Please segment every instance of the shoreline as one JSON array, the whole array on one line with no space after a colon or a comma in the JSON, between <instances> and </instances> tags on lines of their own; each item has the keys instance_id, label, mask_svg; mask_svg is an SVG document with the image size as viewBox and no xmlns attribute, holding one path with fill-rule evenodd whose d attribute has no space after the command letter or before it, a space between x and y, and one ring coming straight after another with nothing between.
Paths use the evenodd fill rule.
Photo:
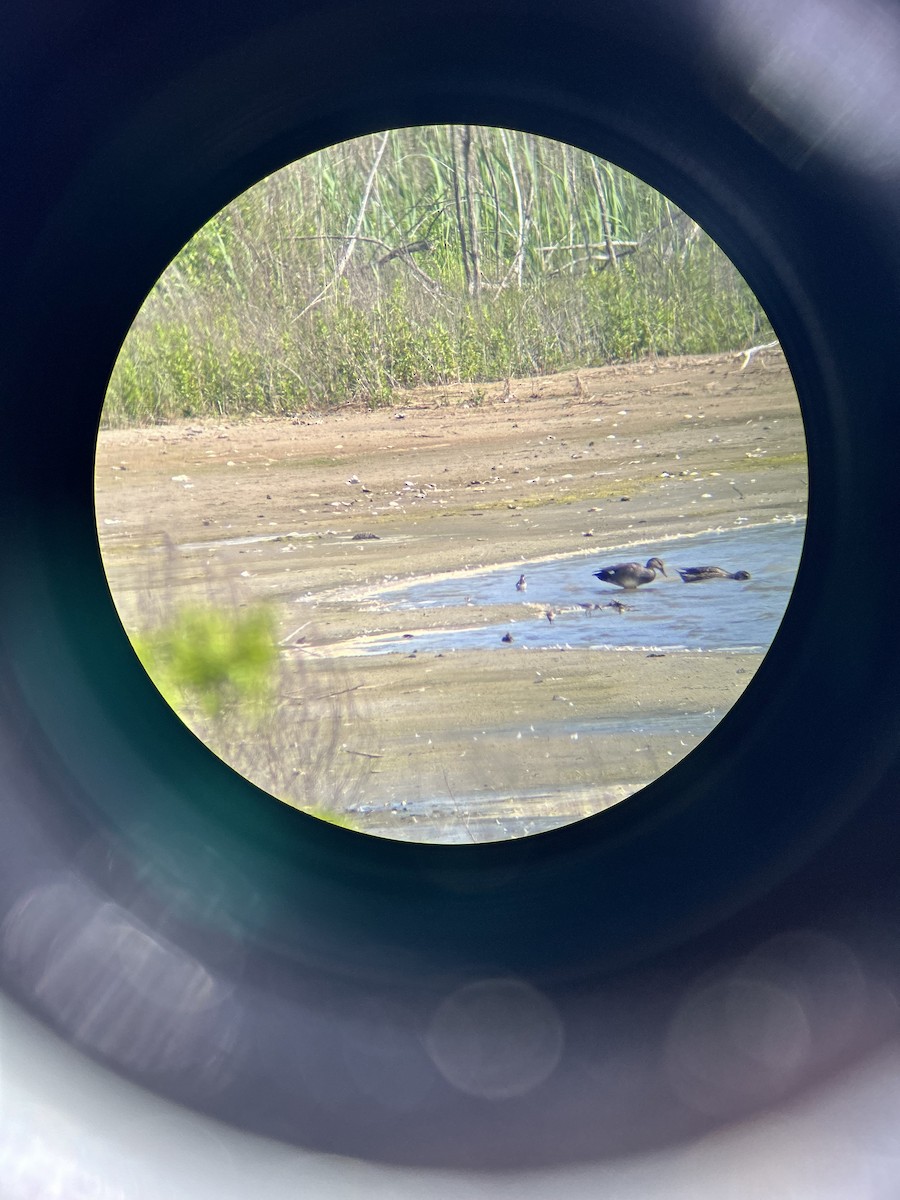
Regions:
<instances>
[{"instance_id":1,"label":"shoreline","mask_svg":"<svg viewBox=\"0 0 900 1200\"><path fill-rule=\"evenodd\" d=\"M584 818L630 796L686 756L740 698L762 660L762 654L710 651L649 655L641 651L547 649L500 652L471 650L437 656L386 655L354 658L347 670L354 687L354 711L341 746L342 756L354 756L353 799L343 809L361 830L380 835L448 843L526 835ZM329 678L327 660L321 662L324 680Z\"/></svg>"},{"instance_id":2,"label":"shoreline","mask_svg":"<svg viewBox=\"0 0 900 1200\"><path fill-rule=\"evenodd\" d=\"M108 581L126 629L136 629L188 602L234 609L260 602L277 606L282 661L295 681L244 773L289 804L346 814L356 826L378 834L441 842L525 835L544 822L564 824L622 799L690 753L707 718L714 724L738 700L764 657L760 650L534 646L500 645L501 623L544 620L540 602L396 608L383 598L395 589L454 581L570 559L629 555L630 548L655 543L661 550L705 535L806 521L807 476L803 424L789 372L780 354L742 371L731 354L624 364L512 383L513 396L472 407L443 388L422 389L394 407L231 422L205 421L100 433L95 472L98 529ZM427 634L455 623L468 629L498 629L496 646L417 652L414 630ZM410 650L365 653L379 639L408 641ZM565 619L553 625L564 642ZM227 738L218 751L229 762Z\"/></svg>"},{"instance_id":3,"label":"shoreline","mask_svg":"<svg viewBox=\"0 0 900 1200\"><path fill-rule=\"evenodd\" d=\"M447 582L503 570L518 571L524 565L540 565L552 562L562 562L572 558L605 555L624 554L635 547L652 543L662 545L726 533L757 530L776 524L806 525L806 514L788 514L783 516L777 515L767 519L727 526L720 525L692 530L687 532L649 537L645 535L630 542L616 542L608 546L593 544L589 547L576 550L549 553L531 558L518 557L510 560L485 562L473 567L462 567L448 570L413 573L379 584L353 585L357 589L339 588L329 592L321 592L315 597L319 601L354 601L392 591L405 586ZM291 535L276 535L274 539Z\"/></svg>"}]
</instances>

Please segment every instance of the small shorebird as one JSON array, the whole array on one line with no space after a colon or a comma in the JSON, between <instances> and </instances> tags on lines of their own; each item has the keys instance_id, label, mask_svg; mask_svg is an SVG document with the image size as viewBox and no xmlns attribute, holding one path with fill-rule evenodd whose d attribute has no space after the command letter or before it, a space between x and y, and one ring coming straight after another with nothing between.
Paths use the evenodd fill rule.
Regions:
<instances>
[{"instance_id":1,"label":"small shorebird","mask_svg":"<svg viewBox=\"0 0 900 1200\"><path fill-rule=\"evenodd\" d=\"M527 587L526 578L523 572L520 577L516 584L516 590L521 592L525 591Z\"/></svg>"},{"instance_id":2,"label":"small shorebird","mask_svg":"<svg viewBox=\"0 0 900 1200\"><path fill-rule=\"evenodd\" d=\"M679 574L684 582L688 583L716 579L747 580L751 578L750 573L742 569L733 573L716 566L701 566L681 569L677 569Z\"/></svg>"},{"instance_id":3,"label":"small shorebird","mask_svg":"<svg viewBox=\"0 0 900 1200\"><path fill-rule=\"evenodd\" d=\"M665 576L666 572L662 562L659 558L653 557L648 560L645 566L637 562L622 563L603 568L593 574L601 581L613 584L627 590L634 590L640 586L655 581L657 570Z\"/></svg>"},{"instance_id":4,"label":"small shorebird","mask_svg":"<svg viewBox=\"0 0 900 1200\"><path fill-rule=\"evenodd\" d=\"M502 642L509 644L513 642L513 636L510 632L506 632L501 639Z\"/></svg>"}]
</instances>

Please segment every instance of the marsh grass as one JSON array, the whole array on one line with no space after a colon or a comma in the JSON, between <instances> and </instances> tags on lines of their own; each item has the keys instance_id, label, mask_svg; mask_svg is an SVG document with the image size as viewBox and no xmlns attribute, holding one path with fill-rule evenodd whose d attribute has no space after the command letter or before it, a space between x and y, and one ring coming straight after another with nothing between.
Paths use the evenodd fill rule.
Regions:
<instances>
[{"instance_id":1,"label":"marsh grass","mask_svg":"<svg viewBox=\"0 0 900 1200\"><path fill-rule=\"evenodd\" d=\"M712 353L761 343L773 335L759 304L733 265L702 230L660 193L607 162L565 145L518 132L469 127L466 155L461 154L458 126L396 130L332 146L263 180L212 218L179 253L152 290L127 337L111 378L104 414L105 424L149 423L184 417L282 415L348 403L388 404L397 388L487 382L657 355Z\"/></svg>"}]
</instances>

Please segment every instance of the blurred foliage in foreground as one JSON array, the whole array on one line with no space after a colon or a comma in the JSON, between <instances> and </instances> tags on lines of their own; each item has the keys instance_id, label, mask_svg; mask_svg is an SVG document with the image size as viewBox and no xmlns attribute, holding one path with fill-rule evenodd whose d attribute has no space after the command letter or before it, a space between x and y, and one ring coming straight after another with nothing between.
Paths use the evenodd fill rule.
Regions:
<instances>
[{"instance_id":1,"label":"blurred foliage in foreground","mask_svg":"<svg viewBox=\"0 0 900 1200\"><path fill-rule=\"evenodd\" d=\"M348 715L338 702L340 695L316 696L303 677L302 663L290 669L282 660L276 640L276 618L272 607L258 603L243 611L193 603L174 610L165 622L131 638L140 661L165 699L190 729L227 763L273 795L329 822L353 828L352 822L340 812L360 784L359 763L351 770L340 740Z\"/></svg>"},{"instance_id":2,"label":"blurred foliage in foreground","mask_svg":"<svg viewBox=\"0 0 900 1200\"><path fill-rule=\"evenodd\" d=\"M277 661L274 616L268 608L258 605L240 616L205 606L186 606L178 611L169 623L135 639L135 648L142 663L169 704L178 711L195 709L207 719L222 721L234 708L241 708L246 722L258 723L274 702Z\"/></svg>"}]
</instances>

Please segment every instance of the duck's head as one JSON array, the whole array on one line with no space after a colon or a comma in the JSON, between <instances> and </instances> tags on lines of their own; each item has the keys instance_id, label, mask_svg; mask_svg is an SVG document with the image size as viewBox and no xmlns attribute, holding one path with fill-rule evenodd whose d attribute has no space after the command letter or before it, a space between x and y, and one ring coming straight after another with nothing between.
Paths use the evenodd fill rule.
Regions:
<instances>
[{"instance_id":1,"label":"duck's head","mask_svg":"<svg viewBox=\"0 0 900 1200\"><path fill-rule=\"evenodd\" d=\"M733 580L747 580L751 578L751 576L749 572L745 570L739 570L733 574Z\"/></svg>"},{"instance_id":2,"label":"duck's head","mask_svg":"<svg viewBox=\"0 0 900 1200\"><path fill-rule=\"evenodd\" d=\"M657 557L652 557L647 561L646 566L649 569L659 570L663 575L667 575L662 561Z\"/></svg>"}]
</instances>

